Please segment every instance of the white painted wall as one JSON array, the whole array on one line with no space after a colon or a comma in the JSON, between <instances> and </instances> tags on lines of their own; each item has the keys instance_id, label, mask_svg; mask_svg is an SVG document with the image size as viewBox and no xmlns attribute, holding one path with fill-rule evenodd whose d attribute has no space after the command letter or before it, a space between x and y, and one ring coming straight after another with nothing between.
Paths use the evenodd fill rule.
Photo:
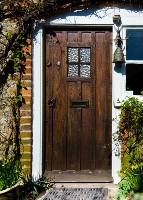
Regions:
<instances>
[{"instance_id":1,"label":"white painted wall","mask_svg":"<svg viewBox=\"0 0 143 200\"><path fill-rule=\"evenodd\" d=\"M132 8L128 7L124 8L112 7L101 7L97 9L97 8L84 9L73 11L60 15L54 16L49 19L42 19L40 24L34 27L33 36L33 149L32 170L33 176L37 177L40 174L42 174L42 157L43 123L43 107L42 103L43 91L43 61L42 63L43 55L43 26L49 25L54 26L77 26L81 25L88 26L106 26L113 27L113 39L116 37L116 33L113 22L113 15L117 13L121 16L121 22L122 27L121 34L122 38L125 38L125 30L124 32L126 26L134 27L143 26L143 10L136 8ZM124 64L120 64L116 65L113 62L112 69L112 118L117 117L120 111L117 105L117 99L123 100L126 94L125 89L125 68ZM116 145L113 141L112 146L113 151L112 156L112 176L116 185L120 179L117 172L120 170L121 164L120 156L115 154L115 149ZM116 132L117 125L114 121L112 124L112 133ZM113 53L114 53L116 47L113 40ZM123 47L125 44L125 39L124 41Z\"/></svg>"}]
</instances>

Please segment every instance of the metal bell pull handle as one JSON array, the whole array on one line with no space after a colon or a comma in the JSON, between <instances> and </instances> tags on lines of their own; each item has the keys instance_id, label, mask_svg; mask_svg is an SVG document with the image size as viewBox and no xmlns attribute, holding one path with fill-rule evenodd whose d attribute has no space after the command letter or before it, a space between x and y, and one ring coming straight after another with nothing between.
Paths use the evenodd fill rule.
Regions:
<instances>
[{"instance_id":1,"label":"metal bell pull handle","mask_svg":"<svg viewBox=\"0 0 143 200\"><path fill-rule=\"evenodd\" d=\"M48 103L49 107L54 108L56 105L56 98L53 98L53 97L49 99Z\"/></svg>"}]
</instances>

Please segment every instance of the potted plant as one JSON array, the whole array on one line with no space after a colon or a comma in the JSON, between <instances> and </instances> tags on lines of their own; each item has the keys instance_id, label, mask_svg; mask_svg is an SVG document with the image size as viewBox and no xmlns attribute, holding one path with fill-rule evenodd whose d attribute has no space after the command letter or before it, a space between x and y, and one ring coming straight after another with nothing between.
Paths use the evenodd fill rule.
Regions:
<instances>
[{"instance_id":1,"label":"potted plant","mask_svg":"<svg viewBox=\"0 0 143 200\"><path fill-rule=\"evenodd\" d=\"M6 157L1 160L0 161L0 200L13 200L18 199L18 191L20 176L22 168L21 163L19 158L16 159L15 157Z\"/></svg>"},{"instance_id":2,"label":"potted plant","mask_svg":"<svg viewBox=\"0 0 143 200\"><path fill-rule=\"evenodd\" d=\"M3 118L5 119L2 125L1 123L0 139L0 200L14 200L18 199L18 188L22 170L21 157L20 147L21 143L19 135L19 115L17 115L18 111L17 104L13 103L12 99L10 99L9 102L4 101L6 106L7 105L12 105L12 108L8 107L8 109L4 107L4 112L5 116Z\"/></svg>"},{"instance_id":3,"label":"potted plant","mask_svg":"<svg viewBox=\"0 0 143 200\"><path fill-rule=\"evenodd\" d=\"M118 192L115 197L122 200L127 196L134 200L137 198L137 200L143 199L143 145L143 102L140 102L137 98L133 97L128 97L127 99L121 102L121 112L119 116L118 127L117 133L115 138L118 138L119 143L121 146L122 168L120 172L119 173L121 177L121 182L117 185L119 185L119 188Z\"/></svg>"}]
</instances>

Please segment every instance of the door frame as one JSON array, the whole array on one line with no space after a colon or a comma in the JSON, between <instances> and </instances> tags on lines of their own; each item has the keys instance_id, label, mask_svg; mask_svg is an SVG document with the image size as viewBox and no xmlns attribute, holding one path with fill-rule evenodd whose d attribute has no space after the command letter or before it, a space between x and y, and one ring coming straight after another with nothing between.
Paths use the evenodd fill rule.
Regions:
<instances>
[{"instance_id":1,"label":"door frame","mask_svg":"<svg viewBox=\"0 0 143 200\"><path fill-rule=\"evenodd\" d=\"M44 29L51 26L46 26L41 23L37 26L35 28L33 32L33 37L32 50L33 48L32 57L32 64L33 62L32 71L32 86L33 90L32 97L33 100L32 105L32 126L33 138L32 159L32 173L33 177L37 177L43 173L44 161L44 153L43 155L44 149L44 135L43 137L44 129L44 77L44 69L45 65L44 60L45 52L44 48L45 48L44 42L45 38L43 37L44 35ZM120 156L116 156L114 151L113 151L116 145L112 140L112 176L115 184L117 184L120 180L119 176L118 175L118 171L120 170L121 164L121 160ZM106 27L108 27L112 28L113 34L113 38L115 37L116 33L112 25L110 25ZM116 125L112 124L112 132L114 133L116 129ZM112 114L113 112L114 107L113 103L113 99L112 101ZM112 76L113 78L114 65L112 67ZM112 47L114 53L115 47L115 46ZM114 87L112 83L112 92ZM102 28L104 26L97 26ZM92 26L95 28L95 25ZM54 27L56 27L55 24Z\"/></svg>"}]
</instances>

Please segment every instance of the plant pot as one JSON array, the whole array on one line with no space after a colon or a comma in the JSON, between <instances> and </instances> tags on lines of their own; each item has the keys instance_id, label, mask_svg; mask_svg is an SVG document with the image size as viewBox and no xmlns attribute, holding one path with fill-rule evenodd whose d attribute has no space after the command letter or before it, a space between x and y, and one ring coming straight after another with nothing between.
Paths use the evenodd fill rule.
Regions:
<instances>
[{"instance_id":1,"label":"plant pot","mask_svg":"<svg viewBox=\"0 0 143 200\"><path fill-rule=\"evenodd\" d=\"M132 200L143 200L143 191L137 190L132 189L130 193L130 196Z\"/></svg>"},{"instance_id":2,"label":"plant pot","mask_svg":"<svg viewBox=\"0 0 143 200\"><path fill-rule=\"evenodd\" d=\"M0 200L19 200L19 182L10 188L0 191Z\"/></svg>"}]
</instances>

